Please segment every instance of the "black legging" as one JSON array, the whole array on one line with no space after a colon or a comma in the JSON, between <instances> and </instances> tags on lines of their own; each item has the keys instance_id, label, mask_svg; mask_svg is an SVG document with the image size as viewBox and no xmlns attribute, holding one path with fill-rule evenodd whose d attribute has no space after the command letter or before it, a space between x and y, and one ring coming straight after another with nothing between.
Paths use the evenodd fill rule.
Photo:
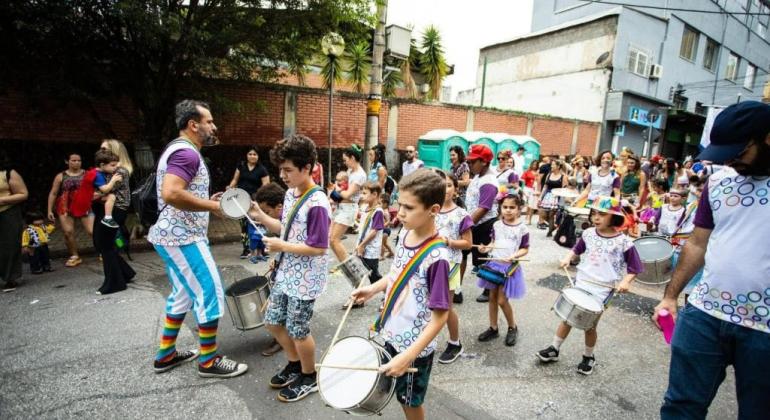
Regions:
<instances>
[{"instance_id":1,"label":"black legging","mask_svg":"<svg viewBox=\"0 0 770 420\"><path fill-rule=\"evenodd\" d=\"M93 211L95 215L95 220L93 232L93 240L95 248L102 258L104 277L103 283L98 290L103 294L107 294L121 291L126 289L126 283L131 281L136 274L129 264L121 257L116 246L115 241L117 234L117 230L104 225L100 222L104 216L104 203L100 201L93 201ZM128 211L117 208L113 208L113 218L123 232Z\"/></svg>"},{"instance_id":2,"label":"black legging","mask_svg":"<svg viewBox=\"0 0 770 420\"><path fill-rule=\"evenodd\" d=\"M493 226L496 220L494 218L476 225L472 229L472 236L473 244L480 245L486 245L490 243L491 239ZM482 265L483 261L478 259L488 255L480 252L478 247L474 247L471 249L472 259L472 265L475 267Z\"/></svg>"}]
</instances>

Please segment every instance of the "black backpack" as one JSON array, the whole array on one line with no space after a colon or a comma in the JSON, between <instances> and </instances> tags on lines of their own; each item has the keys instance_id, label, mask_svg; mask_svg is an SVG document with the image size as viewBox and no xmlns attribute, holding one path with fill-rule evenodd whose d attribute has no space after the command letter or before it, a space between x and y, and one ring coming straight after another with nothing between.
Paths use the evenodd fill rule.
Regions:
<instances>
[{"instance_id":1,"label":"black backpack","mask_svg":"<svg viewBox=\"0 0 770 420\"><path fill-rule=\"evenodd\" d=\"M143 179L131 194L131 203L138 217L139 221L143 226L148 227L154 225L157 221L162 210L158 210L157 179L156 180L157 168L157 162L154 169ZM173 140L166 147L163 152L174 142Z\"/></svg>"},{"instance_id":2,"label":"black backpack","mask_svg":"<svg viewBox=\"0 0 770 420\"><path fill-rule=\"evenodd\" d=\"M559 245L563 247L572 248L575 244L577 239L575 230L574 219L572 216L564 212L558 227L554 235L554 241Z\"/></svg>"}]
</instances>

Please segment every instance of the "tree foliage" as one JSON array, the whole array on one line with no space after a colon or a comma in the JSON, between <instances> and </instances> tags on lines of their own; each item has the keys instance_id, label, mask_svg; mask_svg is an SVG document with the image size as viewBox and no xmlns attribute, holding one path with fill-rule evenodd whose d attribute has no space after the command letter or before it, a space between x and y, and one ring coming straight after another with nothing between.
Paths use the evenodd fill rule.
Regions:
<instances>
[{"instance_id":1,"label":"tree foliage","mask_svg":"<svg viewBox=\"0 0 770 420\"><path fill-rule=\"evenodd\" d=\"M331 29L343 33L347 40L355 43L365 38L373 22L370 1L365 0L49 0L5 0L0 5L0 88L22 90L29 99L41 98L58 100L91 109L95 120L100 118L93 105L97 99L111 101L117 109L128 99L139 117L133 119L138 139L157 146L173 132L171 121L174 103L182 96L194 95L216 103L218 98L206 80L275 81L279 76L279 68L288 64L299 69L318 51L320 38ZM113 134L107 121L101 121L105 136Z\"/></svg>"},{"instance_id":2,"label":"tree foliage","mask_svg":"<svg viewBox=\"0 0 770 420\"><path fill-rule=\"evenodd\" d=\"M354 88L357 93L363 93L369 81L369 77L372 61L371 52L367 42L362 41L351 45L348 49L346 57L347 65L347 80Z\"/></svg>"},{"instance_id":3,"label":"tree foliage","mask_svg":"<svg viewBox=\"0 0 770 420\"><path fill-rule=\"evenodd\" d=\"M420 65L420 71L430 87L429 95L430 99L436 100L440 97L442 83L448 72L448 66L444 54L444 50L441 41L439 30L432 25L426 28L421 41L422 52L419 59Z\"/></svg>"}]
</instances>

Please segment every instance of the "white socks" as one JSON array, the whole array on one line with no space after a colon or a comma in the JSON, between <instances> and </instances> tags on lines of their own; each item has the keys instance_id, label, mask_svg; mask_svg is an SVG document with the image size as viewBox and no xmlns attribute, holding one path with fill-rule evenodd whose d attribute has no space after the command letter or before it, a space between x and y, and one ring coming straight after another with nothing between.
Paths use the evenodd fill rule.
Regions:
<instances>
[{"instance_id":1,"label":"white socks","mask_svg":"<svg viewBox=\"0 0 770 420\"><path fill-rule=\"evenodd\" d=\"M564 338L561 338L555 335L552 344L552 345L557 351L560 350L560 347L564 341Z\"/></svg>"},{"instance_id":2,"label":"white socks","mask_svg":"<svg viewBox=\"0 0 770 420\"><path fill-rule=\"evenodd\" d=\"M452 341L451 339L447 341L449 342L448 343L452 345L458 346L460 345L460 341L459 340L455 341Z\"/></svg>"},{"instance_id":3,"label":"white socks","mask_svg":"<svg viewBox=\"0 0 770 420\"><path fill-rule=\"evenodd\" d=\"M585 346L585 347L584 355L587 357L593 357L594 355L594 347Z\"/></svg>"}]
</instances>

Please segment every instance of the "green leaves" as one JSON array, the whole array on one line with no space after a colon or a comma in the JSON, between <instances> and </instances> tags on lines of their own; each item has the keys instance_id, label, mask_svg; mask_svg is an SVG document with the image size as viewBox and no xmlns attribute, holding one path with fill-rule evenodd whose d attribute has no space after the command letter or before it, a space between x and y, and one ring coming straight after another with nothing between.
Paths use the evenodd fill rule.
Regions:
<instances>
[{"instance_id":1,"label":"green leaves","mask_svg":"<svg viewBox=\"0 0 770 420\"><path fill-rule=\"evenodd\" d=\"M430 85L429 97L434 100L438 99L440 94L442 82L448 71L448 66L445 59L443 46L441 44L441 38L438 29L431 25L425 31L422 38L421 45L423 51L419 58L420 68L420 73L425 77L426 83Z\"/></svg>"},{"instance_id":2,"label":"green leaves","mask_svg":"<svg viewBox=\"0 0 770 420\"><path fill-rule=\"evenodd\" d=\"M372 61L371 52L367 43L363 41L349 47L346 55L347 65L347 80L354 88L357 93L364 93L366 84L368 84Z\"/></svg>"}]
</instances>

